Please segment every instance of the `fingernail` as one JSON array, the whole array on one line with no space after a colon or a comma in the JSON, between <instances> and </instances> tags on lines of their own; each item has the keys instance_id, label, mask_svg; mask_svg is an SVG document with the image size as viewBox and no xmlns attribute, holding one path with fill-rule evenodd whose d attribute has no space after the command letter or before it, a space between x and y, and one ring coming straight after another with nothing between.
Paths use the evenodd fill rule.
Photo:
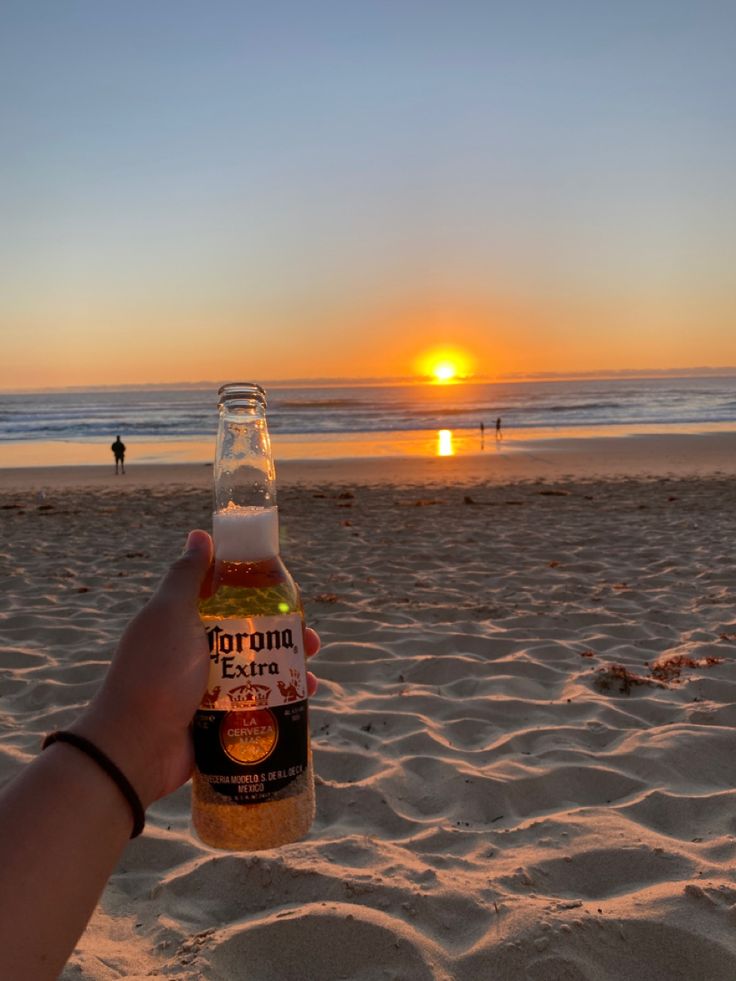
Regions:
<instances>
[{"instance_id":1,"label":"fingernail","mask_svg":"<svg viewBox=\"0 0 736 981\"><path fill-rule=\"evenodd\" d=\"M186 552L199 550L205 545L205 533L199 530L193 530L188 533L184 551Z\"/></svg>"}]
</instances>

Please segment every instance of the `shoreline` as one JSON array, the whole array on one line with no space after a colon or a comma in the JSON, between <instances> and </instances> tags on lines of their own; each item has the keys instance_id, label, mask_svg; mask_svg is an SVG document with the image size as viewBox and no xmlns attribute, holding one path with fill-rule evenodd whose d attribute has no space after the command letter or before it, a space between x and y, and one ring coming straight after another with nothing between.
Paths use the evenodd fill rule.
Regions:
<instances>
[{"instance_id":1,"label":"shoreline","mask_svg":"<svg viewBox=\"0 0 736 981\"><path fill-rule=\"evenodd\" d=\"M438 485L502 484L528 480L550 480L595 478L736 475L736 431L715 433L634 435L491 442L484 451L446 456L386 456L319 459L277 459L277 479L281 485L355 484ZM125 475L115 475L113 465L61 465L0 467L0 489L23 489L36 492L49 488L77 486L101 487L182 485L209 488L212 478L212 463L142 463L130 461Z\"/></svg>"},{"instance_id":2,"label":"shoreline","mask_svg":"<svg viewBox=\"0 0 736 981\"><path fill-rule=\"evenodd\" d=\"M649 437L736 436L736 426L731 422L665 424L661 423L525 428L505 427L501 439L497 441L494 428L488 425L485 430L452 428L450 419L446 428L438 429L288 434L270 433L273 452L276 463L369 459L460 457L491 454L500 450L505 454L533 449L554 449L558 444L591 440L630 439ZM94 441L64 440L0 441L0 468L78 466L104 466L111 458L108 439ZM129 463L152 465L169 464L203 464L213 461L215 438L214 431L211 436L174 439L142 438L123 434Z\"/></svg>"}]
</instances>

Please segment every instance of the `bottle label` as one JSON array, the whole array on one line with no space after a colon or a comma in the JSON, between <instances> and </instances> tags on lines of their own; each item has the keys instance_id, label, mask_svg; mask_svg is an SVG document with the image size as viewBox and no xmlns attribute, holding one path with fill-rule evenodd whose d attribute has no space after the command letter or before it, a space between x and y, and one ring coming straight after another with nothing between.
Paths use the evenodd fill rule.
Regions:
<instances>
[{"instance_id":1,"label":"bottle label","mask_svg":"<svg viewBox=\"0 0 736 981\"><path fill-rule=\"evenodd\" d=\"M214 791L236 803L250 804L269 800L307 769L308 748L307 695L302 618L297 614L205 621L210 651L210 664L208 689L195 716L193 729L196 766Z\"/></svg>"}]
</instances>

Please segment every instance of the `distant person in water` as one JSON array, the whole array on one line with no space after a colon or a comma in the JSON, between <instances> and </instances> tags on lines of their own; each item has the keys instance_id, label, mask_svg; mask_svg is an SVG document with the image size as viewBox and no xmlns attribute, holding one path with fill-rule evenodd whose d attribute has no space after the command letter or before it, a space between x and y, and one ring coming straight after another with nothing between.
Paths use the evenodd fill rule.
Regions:
<instances>
[{"instance_id":1,"label":"distant person in water","mask_svg":"<svg viewBox=\"0 0 736 981\"><path fill-rule=\"evenodd\" d=\"M502 423L501 417L497 417L495 427L496 439L501 439L502 437L501 427Z\"/></svg>"},{"instance_id":2,"label":"distant person in water","mask_svg":"<svg viewBox=\"0 0 736 981\"><path fill-rule=\"evenodd\" d=\"M115 461L115 473L118 474L118 467L120 467L122 474L125 474L124 460L126 447L122 442L119 435L116 436L116 441L111 444L111 449L114 455Z\"/></svg>"}]
</instances>

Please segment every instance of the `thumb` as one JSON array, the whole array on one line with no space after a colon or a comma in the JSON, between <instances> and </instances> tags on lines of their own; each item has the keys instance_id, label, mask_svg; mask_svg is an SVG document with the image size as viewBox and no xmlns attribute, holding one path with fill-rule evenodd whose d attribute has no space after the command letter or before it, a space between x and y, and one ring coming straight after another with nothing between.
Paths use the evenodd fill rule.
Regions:
<instances>
[{"instance_id":1,"label":"thumb","mask_svg":"<svg viewBox=\"0 0 736 981\"><path fill-rule=\"evenodd\" d=\"M166 599L181 602L193 602L197 600L202 582L211 564L213 549L212 541L209 534L202 530L194 530L189 533L183 553L170 567L159 587L158 594Z\"/></svg>"}]
</instances>

